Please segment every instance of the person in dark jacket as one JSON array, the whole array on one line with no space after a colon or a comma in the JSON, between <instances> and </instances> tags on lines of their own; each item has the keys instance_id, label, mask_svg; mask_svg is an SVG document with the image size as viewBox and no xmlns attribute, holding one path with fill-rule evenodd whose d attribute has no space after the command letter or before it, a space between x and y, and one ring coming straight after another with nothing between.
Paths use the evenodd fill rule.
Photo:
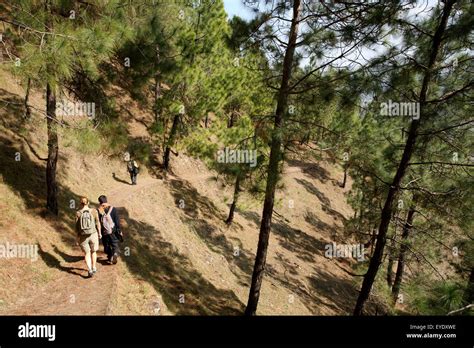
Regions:
<instances>
[{"instance_id":1,"label":"person in dark jacket","mask_svg":"<svg viewBox=\"0 0 474 348\"><path fill-rule=\"evenodd\" d=\"M120 253L119 243L122 239L122 235L119 218L118 214L117 209L109 204L105 195L101 195L98 199L99 203L98 213L101 224L102 234L102 240L104 247L104 251L107 255L107 259L110 264L116 264Z\"/></svg>"}]
</instances>

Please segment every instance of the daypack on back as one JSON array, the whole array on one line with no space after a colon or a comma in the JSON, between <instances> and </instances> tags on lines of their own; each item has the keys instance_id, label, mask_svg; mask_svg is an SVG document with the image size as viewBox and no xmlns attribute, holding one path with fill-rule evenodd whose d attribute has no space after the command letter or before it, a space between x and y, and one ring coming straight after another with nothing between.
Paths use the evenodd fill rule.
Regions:
<instances>
[{"instance_id":1,"label":"daypack on back","mask_svg":"<svg viewBox=\"0 0 474 348\"><path fill-rule=\"evenodd\" d=\"M127 168L130 173L138 174L139 171L139 167L138 163L134 160L132 160L127 163Z\"/></svg>"},{"instance_id":2,"label":"daypack on back","mask_svg":"<svg viewBox=\"0 0 474 348\"><path fill-rule=\"evenodd\" d=\"M134 159L133 164L133 168L135 173L138 173L139 171L139 166L138 164Z\"/></svg>"},{"instance_id":3,"label":"daypack on back","mask_svg":"<svg viewBox=\"0 0 474 348\"><path fill-rule=\"evenodd\" d=\"M115 226L115 224L112 219L110 214L111 214L113 208L114 207L110 206L108 212L103 215L102 218L102 224L104 228L104 232L103 234L107 235L112 234Z\"/></svg>"},{"instance_id":4,"label":"daypack on back","mask_svg":"<svg viewBox=\"0 0 474 348\"><path fill-rule=\"evenodd\" d=\"M81 235L90 235L96 232L95 221L94 217L90 209L84 209L80 211L80 215L78 221L78 228Z\"/></svg>"}]
</instances>

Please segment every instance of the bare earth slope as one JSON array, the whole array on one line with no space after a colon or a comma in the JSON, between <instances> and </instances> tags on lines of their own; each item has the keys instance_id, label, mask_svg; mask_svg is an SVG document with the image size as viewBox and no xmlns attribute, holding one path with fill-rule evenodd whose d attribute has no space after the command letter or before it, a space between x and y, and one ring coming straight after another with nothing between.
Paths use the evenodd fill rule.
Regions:
<instances>
[{"instance_id":1,"label":"bare earth slope","mask_svg":"<svg viewBox=\"0 0 474 348\"><path fill-rule=\"evenodd\" d=\"M31 104L35 107L33 120L21 122L22 89L6 74L0 77L7 82L0 90L1 142L0 154L2 162L0 187L2 216L0 220L0 242L39 244L39 260L0 259L0 314L143 314L148 315L207 314L212 315L241 314L246 303L258 238L261 203L244 193L233 225L229 227L223 222L228 212L233 188L224 186L201 162L181 154L172 158L173 173L162 179L156 178L144 169L136 186L129 185L125 165L114 156L80 154L64 142L60 143L60 159L58 165L61 213L58 219L44 215L45 175L46 138L43 95L33 92ZM341 169L331 165L302 159L292 159L284 168L284 187L278 192L265 277L258 310L259 314L315 315L345 315L351 313L356 295L352 277L342 269L350 270L351 261L324 258L325 244L333 242L346 243L342 233L343 220L352 213L344 197L344 191L336 184L342 177ZM77 203L80 196L85 194L94 202L100 194L108 195L112 204L118 208L124 226L125 242L121 244L123 255L116 267L100 263L97 277L84 279L86 273L79 248L74 245L71 200ZM142 111L132 109L125 117L135 114L144 115ZM16 152L21 153L21 161L15 161Z\"/></svg>"}]
</instances>

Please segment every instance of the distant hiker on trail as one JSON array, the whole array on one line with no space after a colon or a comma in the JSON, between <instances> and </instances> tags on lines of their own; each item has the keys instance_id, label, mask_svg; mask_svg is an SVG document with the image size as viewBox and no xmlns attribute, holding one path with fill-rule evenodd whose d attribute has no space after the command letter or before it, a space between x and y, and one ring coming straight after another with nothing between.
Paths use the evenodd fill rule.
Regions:
<instances>
[{"instance_id":1,"label":"distant hiker on trail","mask_svg":"<svg viewBox=\"0 0 474 348\"><path fill-rule=\"evenodd\" d=\"M88 270L88 278L92 277L96 272L97 251L99 248L99 241L102 237L101 232L101 226L98 214L96 210L89 207L89 201L85 196L80 199L81 208L76 212L76 223L77 241L85 255L85 260Z\"/></svg>"},{"instance_id":2,"label":"distant hiker on trail","mask_svg":"<svg viewBox=\"0 0 474 348\"><path fill-rule=\"evenodd\" d=\"M131 159L127 162L127 169L130 175L132 185L136 185L137 183L137 176L139 172L139 166L137 162L135 160Z\"/></svg>"},{"instance_id":3,"label":"distant hiker on trail","mask_svg":"<svg viewBox=\"0 0 474 348\"><path fill-rule=\"evenodd\" d=\"M101 195L98 199L100 205L98 209L102 230L102 240L104 247L104 251L107 255L107 259L110 264L116 264L120 252L119 247L119 241L123 241L122 233L120 227L120 223L118 214L116 209L107 202L107 198L105 195Z\"/></svg>"}]
</instances>

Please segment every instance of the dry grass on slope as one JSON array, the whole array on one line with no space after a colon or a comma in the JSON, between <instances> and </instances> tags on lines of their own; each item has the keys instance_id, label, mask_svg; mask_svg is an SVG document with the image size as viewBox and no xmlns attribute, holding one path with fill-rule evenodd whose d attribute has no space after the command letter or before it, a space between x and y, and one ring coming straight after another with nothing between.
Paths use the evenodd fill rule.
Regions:
<instances>
[{"instance_id":1,"label":"dry grass on slope","mask_svg":"<svg viewBox=\"0 0 474 348\"><path fill-rule=\"evenodd\" d=\"M1 110L2 126L1 159L3 164L0 191L5 198L2 209L0 240L40 243L42 251L37 262L21 260L1 260L0 275L5 280L0 286L0 312L5 313L26 313L28 307L35 314L190 314L220 315L241 313L246 303L258 238L261 204L248 194L243 194L232 227L224 223L234 188L222 184L202 163L183 154L172 158L173 173L162 180L150 175L144 167L137 186L130 186L124 164L117 157L80 153L74 139L62 133L58 169L60 215L58 219L49 217L44 213L45 181L45 166L41 158L46 157L46 126L41 112L44 108L43 96L35 90L30 101L36 110L30 122L22 121L21 99L24 93L14 81L5 76L8 82L0 97L15 102ZM324 246L333 241L346 242L342 229L343 220L352 213L345 201L344 191L336 184L342 175L340 168L307 158L292 159L285 167L283 189L278 191L269 250L267 271L264 279L259 306L259 314L308 315L349 314L357 296L351 277L341 268L350 269L351 261L324 258ZM80 251L73 244L71 199L77 204L79 196L86 195L94 201L101 194L107 194L120 213L126 237L122 247L126 253L114 271L101 264L102 272L91 281L80 277L85 267L79 259ZM130 138L146 141L146 112L128 103L128 112L120 113L127 124ZM21 152L21 162L14 161L15 152ZM71 294L75 294L75 302L71 303ZM99 293L99 303L93 292Z\"/></svg>"}]
</instances>

